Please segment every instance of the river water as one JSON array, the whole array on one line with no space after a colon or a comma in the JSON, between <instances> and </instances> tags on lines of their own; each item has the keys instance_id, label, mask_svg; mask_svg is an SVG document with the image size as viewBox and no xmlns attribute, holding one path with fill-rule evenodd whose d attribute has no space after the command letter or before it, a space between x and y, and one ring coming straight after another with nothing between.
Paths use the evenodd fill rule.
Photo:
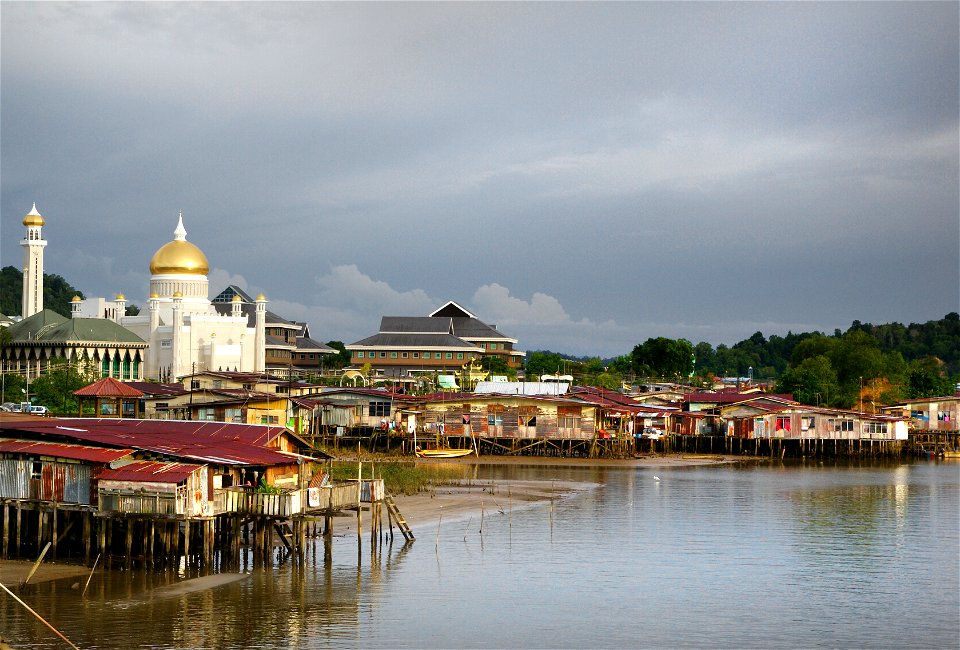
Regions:
<instances>
[{"instance_id":1,"label":"river water","mask_svg":"<svg viewBox=\"0 0 960 650\"><path fill-rule=\"evenodd\" d=\"M81 648L325 648L329 647L612 648L958 648L960 642L960 464L938 463L834 465L810 464L673 468L480 466L479 479L567 480L597 485L553 502L519 509L501 498L482 518L446 519L416 528L417 542L372 546L368 539L336 538L328 560L318 540L301 568L286 564L210 589L185 593L155 588L176 578L138 571L98 573L84 599L68 580L28 587L20 596ZM50 631L4 594L0 594L0 629L15 648L65 647Z\"/></svg>"}]
</instances>

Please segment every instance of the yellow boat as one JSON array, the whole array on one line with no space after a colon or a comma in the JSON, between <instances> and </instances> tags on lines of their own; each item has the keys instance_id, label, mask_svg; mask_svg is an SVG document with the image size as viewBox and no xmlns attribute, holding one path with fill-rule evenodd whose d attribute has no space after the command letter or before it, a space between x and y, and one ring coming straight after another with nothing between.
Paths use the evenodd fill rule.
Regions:
<instances>
[{"instance_id":1,"label":"yellow boat","mask_svg":"<svg viewBox=\"0 0 960 650\"><path fill-rule=\"evenodd\" d=\"M465 456L474 453L472 449L455 449L451 448L437 449L422 449L418 447L414 449L416 456L420 458L456 458Z\"/></svg>"}]
</instances>

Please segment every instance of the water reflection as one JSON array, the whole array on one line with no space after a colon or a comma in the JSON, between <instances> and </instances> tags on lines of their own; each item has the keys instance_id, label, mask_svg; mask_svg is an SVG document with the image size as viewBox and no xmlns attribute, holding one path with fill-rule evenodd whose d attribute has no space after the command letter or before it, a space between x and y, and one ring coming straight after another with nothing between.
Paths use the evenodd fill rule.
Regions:
<instances>
[{"instance_id":1,"label":"water reflection","mask_svg":"<svg viewBox=\"0 0 960 650\"><path fill-rule=\"evenodd\" d=\"M641 470L629 468L479 466L475 480L560 480L602 483L602 487L534 507L515 507L501 489L484 514L418 531L418 542L410 544L336 538L329 554L320 539L308 548L305 562L286 562L269 570L247 570L241 579L212 588L178 593L169 587L191 585L174 573L98 572L85 598L67 581L28 586L21 596L80 647L114 648L492 647L956 647L960 639L960 481L955 467L920 465L799 465ZM0 627L17 647L61 647L52 634L8 598L0 600Z\"/></svg>"}]
</instances>

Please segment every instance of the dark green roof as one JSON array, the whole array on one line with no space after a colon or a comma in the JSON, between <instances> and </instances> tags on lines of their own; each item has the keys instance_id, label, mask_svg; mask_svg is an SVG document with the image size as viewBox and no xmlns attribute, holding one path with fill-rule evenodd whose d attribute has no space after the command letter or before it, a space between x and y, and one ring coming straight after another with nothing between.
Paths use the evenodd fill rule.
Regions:
<instances>
[{"instance_id":1,"label":"dark green roof","mask_svg":"<svg viewBox=\"0 0 960 650\"><path fill-rule=\"evenodd\" d=\"M103 343L146 344L144 340L129 330L110 320L98 318L75 318L69 319L51 310L46 309L8 327L12 344L28 344L39 341L45 343Z\"/></svg>"}]
</instances>

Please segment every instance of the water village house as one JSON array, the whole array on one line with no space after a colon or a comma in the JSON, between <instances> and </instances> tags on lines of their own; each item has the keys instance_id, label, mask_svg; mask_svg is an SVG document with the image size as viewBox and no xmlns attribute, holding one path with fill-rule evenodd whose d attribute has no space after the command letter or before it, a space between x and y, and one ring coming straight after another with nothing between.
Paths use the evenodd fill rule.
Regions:
<instances>
[{"instance_id":1,"label":"water village house","mask_svg":"<svg viewBox=\"0 0 960 650\"><path fill-rule=\"evenodd\" d=\"M189 546L203 549L200 562L211 562L215 540L229 540L232 562L239 557L240 517L253 518L257 530L255 546L266 555L273 546L263 534L273 522L292 521L295 540L303 536L303 515L311 511L331 514L335 509L358 506L360 492L356 484L313 488L310 482L320 476L314 461L330 457L312 450L307 443L285 428L204 422L172 422L140 420L44 418L2 412L0 419L0 495L3 510L2 555L7 558L12 544L18 557L22 541L34 556L44 541L50 541L54 548L72 531L73 546L84 548L89 563L91 546L98 544L104 553L116 545L110 544L111 530L126 536L126 563L131 563L133 538L142 539L142 555L154 556L153 541L159 539L166 555L190 557ZM275 494L254 492L252 487L261 483L285 490ZM215 521L222 531L214 537Z\"/></svg>"},{"instance_id":2,"label":"water village house","mask_svg":"<svg viewBox=\"0 0 960 650\"><path fill-rule=\"evenodd\" d=\"M743 439L818 440L873 440L888 441L907 440L907 422L902 418L822 407L803 405L785 396L759 393L737 394L727 392L712 399L703 394L694 397L699 408L672 414L669 418L672 433L684 435L724 435Z\"/></svg>"},{"instance_id":3,"label":"water village house","mask_svg":"<svg viewBox=\"0 0 960 650\"><path fill-rule=\"evenodd\" d=\"M954 432L960 430L960 396L945 396L943 397L932 397L910 400L894 406L881 408L881 412L896 416L909 418L909 422L911 429L924 432Z\"/></svg>"},{"instance_id":4,"label":"water village house","mask_svg":"<svg viewBox=\"0 0 960 650\"><path fill-rule=\"evenodd\" d=\"M513 349L518 340L503 335L494 326L484 323L452 300L426 317L382 317L379 333L346 346L351 353L351 363L356 367L370 365L376 377L389 379L401 383L414 383L418 377L425 377L432 381L437 375L450 375L485 357L499 357L510 369L521 370L524 353Z\"/></svg>"}]
</instances>

